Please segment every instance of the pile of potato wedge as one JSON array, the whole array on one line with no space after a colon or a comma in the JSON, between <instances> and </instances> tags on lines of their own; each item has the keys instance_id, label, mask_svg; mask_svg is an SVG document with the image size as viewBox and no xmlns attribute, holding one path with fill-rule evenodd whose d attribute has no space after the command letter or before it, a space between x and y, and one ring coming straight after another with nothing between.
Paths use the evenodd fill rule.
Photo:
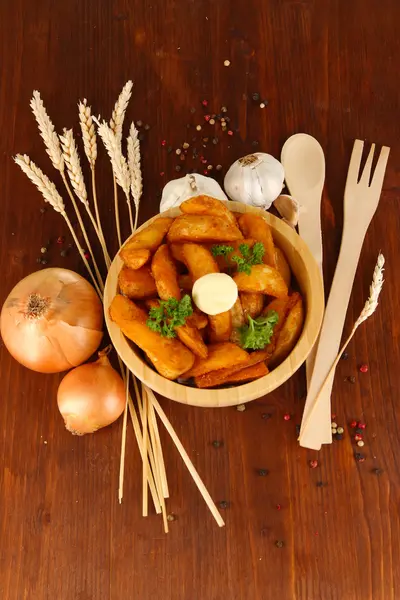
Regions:
<instances>
[{"instance_id":1,"label":"pile of potato wedge","mask_svg":"<svg viewBox=\"0 0 400 600\"><path fill-rule=\"evenodd\" d=\"M121 329L123 333L143 351L155 369L165 378L201 388L211 388L228 385L239 385L265 376L289 355L301 334L304 318L303 298L293 288L292 274L284 253L275 245L269 224L261 215L249 213L233 213L220 201L207 196L198 196L182 203L180 207L182 214L175 218L160 216L144 229L132 236L118 253L124 264L119 275L119 292L110 305L110 317ZM225 272L231 275L238 286L239 296L232 310L212 316L205 315L193 305L193 312L182 325L176 328L176 337L168 338L149 328L147 322L149 309L172 298L180 300L184 294L191 294L193 283L205 274ZM248 315L255 319L272 310L276 311L279 317L269 344L264 349L249 351L240 346L239 328L248 323ZM262 242L264 249L263 263L252 266L250 274L237 271L237 263L231 258L236 254L240 255L239 246L244 243L251 248L257 242ZM228 244L235 250L227 256L213 256L211 249L214 244Z\"/></svg>"}]
</instances>

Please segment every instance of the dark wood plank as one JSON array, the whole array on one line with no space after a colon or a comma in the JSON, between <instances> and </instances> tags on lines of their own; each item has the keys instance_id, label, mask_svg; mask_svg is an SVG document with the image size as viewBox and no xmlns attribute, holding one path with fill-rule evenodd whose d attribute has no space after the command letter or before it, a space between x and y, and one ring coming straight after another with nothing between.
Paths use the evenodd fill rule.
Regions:
<instances>
[{"instance_id":1,"label":"dark wood plank","mask_svg":"<svg viewBox=\"0 0 400 600\"><path fill-rule=\"evenodd\" d=\"M168 510L177 516L167 537L162 532L161 520L154 515L142 519L140 460L133 434L129 428L124 503L118 506L117 494L121 423L82 439L65 432L54 398L61 376L37 375L17 365L2 346L0 353L0 597L9 600L117 600L121 599L228 600L335 600L340 598L390 600L400 596L399 454L400 324L398 305L400 286L397 276L399 224L400 96L398 83L400 6L397 0L302 0L254 0L119 2L3 0L0 4L0 30L2 73L0 92L0 239L1 303L18 280L38 268L36 261L44 241L63 235L72 242L61 219L49 209L42 216L40 196L18 171L11 158L16 152L26 152L62 187L47 158L28 105L33 89L39 89L57 128L77 126L76 100L87 96L95 111L108 119L117 94L128 77L136 81L127 117L152 125L143 142L145 194L141 208L141 222L157 212L159 192L182 162L160 145L163 138L174 147L196 134L185 125L201 123L201 99L208 99L210 113L227 105L235 134L204 150L214 165L221 163L224 170L238 157L256 148L278 156L284 139L296 131L306 131L318 137L327 155L327 180L323 208L326 285L329 289L341 239L342 195L353 138L357 137L393 147L381 202L366 239L344 330L348 332L366 297L377 253L381 249L387 259L386 281L378 312L357 334L349 349L349 359L338 366L333 398L338 423L360 418L367 422L364 464L355 462L350 436L319 453L320 466L312 471L307 462L316 455L297 447L295 425L300 422L305 386L303 371L267 398L251 403L243 414L234 409L200 410L166 401L162 404L215 500L227 500L226 528L217 528L165 431L162 436L171 492ZM112 213L110 169L103 152L97 165L101 210L113 252L117 249ZM74 250L63 260L54 241L50 249L51 265L64 265L84 274L84 268ZM250 98L257 91L270 102L264 111ZM363 361L369 365L368 375L356 371ZM355 386L345 382L347 375L356 375ZM211 446L214 439L224 440L221 449ZM256 473L261 467L270 470L265 478ZM379 477L371 472L376 466L385 470Z\"/></svg>"}]
</instances>

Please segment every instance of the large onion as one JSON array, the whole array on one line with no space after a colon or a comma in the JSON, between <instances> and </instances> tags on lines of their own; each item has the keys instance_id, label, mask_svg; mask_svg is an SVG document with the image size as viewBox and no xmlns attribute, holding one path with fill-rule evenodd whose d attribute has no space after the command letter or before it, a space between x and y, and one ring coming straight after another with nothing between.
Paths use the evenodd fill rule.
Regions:
<instances>
[{"instance_id":1,"label":"large onion","mask_svg":"<svg viewBox=\"0 0 400 600\"><path fill-rule=\"evenodd\" d=\"M67 374L59 386L57 397L58 407L64 419L67 430L75 434L80 435L93 432L114 422L123 412L125 405L125 388L121 377L112 367L106 355L106 351L99 354L99 358L96 362L83 365L74 369Z\"/></svg>"},{"instance_id":2,"label":"large onion","mask_svg":"<svg viewBox=\"0 0 400 600\"><path fill-rule=\"evenodd\" d=\"M22 280L16 285L4 303L0 318L0 329L3 340L11 355L19 362L30 369L44 373L54 373L64 371L81 364L95 352L101 343L103 316L101 302L93 287L85 279L75 272L60 268L50 268L33 273Z\"/></svg>"}]
</instances>

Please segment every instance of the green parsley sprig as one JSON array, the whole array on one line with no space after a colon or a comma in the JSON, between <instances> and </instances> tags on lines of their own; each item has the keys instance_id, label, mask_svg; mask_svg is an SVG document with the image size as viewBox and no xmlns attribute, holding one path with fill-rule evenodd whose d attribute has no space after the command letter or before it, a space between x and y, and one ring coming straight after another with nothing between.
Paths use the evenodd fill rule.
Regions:
<instances>
[{"instance_id":1,"label":"green parsley sprig","mask_svg":"<svg viewBox=\"0 0 400 600\"><path fill-rule=\"evenodd\" d=\"M262 263L265 250L263 243L257 241L252 248L247 244L240 244L238 249L241 254L234 254L231 258L232 261L236 263L239 272L244 272L250 276L252 266L258 264ZM211 249L213 256L224 256L226 260L228 255L234 252L234 247L227 245L214 245Z\"/></svg>"},{"instance_id":2,"label":"green parsley sprig","mask_svg":"<svg viewBox=\"0 0 400 600\"><path fill-rule=\"evenodd\" d=\"M246 349L252 349L254 350L263 349L270 343L273 333L274 328L279 319L278 313L275 311L269 311L265 316L254 319L249 315L248 316L249 324L239 328L241 346Z\"/></svg>"},{"instance_id":3,"label":"green parsley sprig","mask_svg":"<svg viewBox=\"0 0 400 600\"><path fill-rule=\"evenodd\" d=\"M193 314L193 310L190 295L185 295L179 302L176 298L171 298L167 301L160 301L158 307L152 307L149 312L149 317L146 322L147 326L152 330L160 333L163 337L172 338L176 337L175 328L184 325L187 317L191 316Z\"/></svg>"}]
</instances>

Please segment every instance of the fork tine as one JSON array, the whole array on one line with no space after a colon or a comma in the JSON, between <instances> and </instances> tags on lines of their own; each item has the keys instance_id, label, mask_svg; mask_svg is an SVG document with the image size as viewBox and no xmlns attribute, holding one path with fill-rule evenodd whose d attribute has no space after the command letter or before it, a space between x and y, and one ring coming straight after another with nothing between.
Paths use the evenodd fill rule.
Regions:
<instances>
[{"instance_id":1,"label":"fork tine","mask_svg":"<svg viewBox=\"0 0 400 600\"><path fill-rule=\"evenodd\" d=\"M357 184L359 170L363 151L364 142L360 140L356 139L354 142L347 176L346 185L353 185Z\"/></svg>"},{"instance_id":2,"label":"fork tine","mask_svg":"<svg viewBox=\"0 0 400 600\"><path fill-rule=\"evenodd\" d=\"M375 151L375 144L373 143L372 145L361 176L359 182L361 184L365 184L363 185L369 186L371 171L374 153Z\"/></svg>"},{"instance_id":3,"label":"fork tine","mask_svg":"<svg viewBox=\"0 0 400 600\"><path fill-rule=\"evenodd\" d=\"M384 177L390 151L390 147L383 146L380 153L379 157L373 176L371 184L371 188L380 193L381 189L382 189Z\"/></svg>"}]
</instances>

